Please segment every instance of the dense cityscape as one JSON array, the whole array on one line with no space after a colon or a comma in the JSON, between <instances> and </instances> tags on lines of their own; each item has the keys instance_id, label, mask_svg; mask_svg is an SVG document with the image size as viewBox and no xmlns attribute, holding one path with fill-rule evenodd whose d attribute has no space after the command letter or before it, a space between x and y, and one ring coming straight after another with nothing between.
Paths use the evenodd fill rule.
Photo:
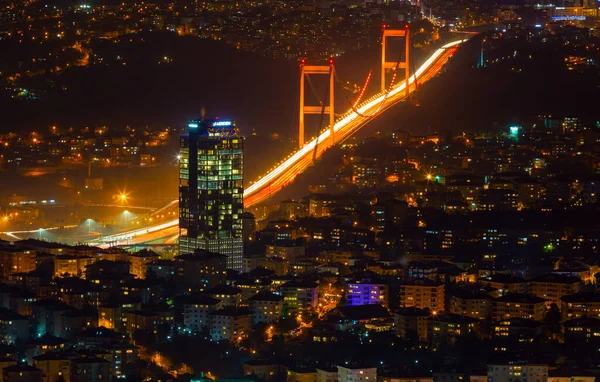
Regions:
<instances>
[{"instance_id":1,"label":"dense cityscape","mask_svg":"<svg viewBox=\"0 0 600 382\"><path fill-rule=\"evenodd\" d=\"M600 95L600 8L595 1L564 0L558 3L519 1L299 0L295 1L159 0L152 2L100 0L0 0L0 99L5 118L0 123L0 382L168 381L275 382L593 382L600 373L600 224L600 114L596 101Z\"/></svg>"}]
</instances>

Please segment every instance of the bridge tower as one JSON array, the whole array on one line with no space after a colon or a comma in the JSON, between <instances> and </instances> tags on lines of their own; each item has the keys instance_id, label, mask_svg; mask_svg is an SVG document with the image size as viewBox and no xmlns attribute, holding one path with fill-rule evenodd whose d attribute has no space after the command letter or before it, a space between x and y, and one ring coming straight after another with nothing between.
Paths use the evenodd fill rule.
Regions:
<instances>
[{"instance_id":1,"label":"bridge tower","mask_svg":"<svg viewBox=\"0 0 600 382\"><path fill-rule=\"evenodd\" d=\"M306 65L306 59L301 59L300 64L300 93L299 116L299 147L302 148L305 142L305 123L304 118L306 114L322 114L329 113L330 139L332 147L334 144L334 124L335 120L334 103L334 60L330 58L329 65ZM328 91L329 97L329 106L326 105L327 100L323 99L321 105L315 106L311 106L305 105L305 80L308 75L329 75L329 87Z\"/></svg>"},{"instance_id":2,"label":"bridge tower","mask_svg":"<svg viewBox=\"0 0 600 382\"><path fill-rule=\"evenodd\" d=\"M397 64L399 69L405 69L405 80L407 84L405 89L407 98L409 95L409 89L408 82L410 73L409 68L410 46L410 36L408 23L404 29L387 29L384 25L382 40L381 69L381 92L385 92L387 87L386 80L386 69L395 69ZM386 55L387 37L405 37L405 61L391 62L387 61Z\"/></svg>"}]
</instances>

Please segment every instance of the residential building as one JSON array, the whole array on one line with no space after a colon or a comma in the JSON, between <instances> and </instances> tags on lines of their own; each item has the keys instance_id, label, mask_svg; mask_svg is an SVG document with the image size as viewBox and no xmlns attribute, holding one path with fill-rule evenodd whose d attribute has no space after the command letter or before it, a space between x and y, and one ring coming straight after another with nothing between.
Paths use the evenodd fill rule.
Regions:
<instances>
[{"instance_id":1,"label":"residential building","mask_svg":"<svg viewBox=\"0 0 600 382\"><path fill-rule=\"evenodd\" d=\"M554 274L549 274L535 278L529 281L529 287L530 293L538 297L545 299L547 307L549 308L551 304L556 304L560 310L561 308L561 298L579 292L581 284L581 280L577 277Z\"/></svg>"},{"instance_id":2,"label":"residential building","mask_svg":"<svg viewBox=\"0 0 600 382\"><path fill-rule=\"evenodd\" d=\"M524 361L514 361L516 362L488 363L488 382L501 382L512 381L535 382L547 382L548 378L548 364L535 364Z\"/></svg>"},{"instance_id":3,"label":"residential building","mask_svg":"<svg viewBox=\"0 0 600 382\"><path fill-rule=\"evenodd\" d=\"M70 382L101 382L110 380L111 376L111 362L105 359L97 357L82 357L71 360L71 365Z\"/></svg>"},{"instance_id":4,"label":"residential building","mask_svg":"<svg viewBox=\"0 0 600 382\"><path fill-rule=\"evenodd\" d=\"M183 326L184 330L190 333L196 333L204 329L209 327L210 314L214 312L222 307L221 301L210 297L192 297L183 302Z\"/></svg>"},{"instance_id":5,"label":"residential building","mask_svg":"<svg viewBox=\"0 0 600 382\"><path fill-rule=\"evenodd\" d=\"M347 365L343 366L338 365L338 382L356 382L377 381L377 368L373 367L356 367Z\"/></svg>"},{"instance_id":6,"label":"residential building","mask_svg":"<svg viewBox=\"0 0 600 382\"><path fill-rule=\"evenodd\" d=\"M25 364L17 364L19 365L9 366L2 369L2 382L43 382L43 372L41 369Z\"/></svg>"},{"instance_id":7,"label":"residential building","mask_svg":"<svg viewBox=\"0 0 600 382\"><path fill-rule=\"evenodd\" d=\"M294 317L299 313L307 309L312 309L316 307L318 294L317 291L318 284L310 282L292 281L283 284L280 288L281 294L284 298L283 303L283 317Z\"/></svg>"},{"instance_id":8,"label":"residential building","mask_svg":"<svg viewBox=\"0 0 600 382\"><path fill-rule=\"evenodd\" d=\"M236 343L246 338L250 333L252 326L252 312L245 308L226 307L210 314L210 335L213 341L227 340L231 342Z\"/></svg>"},{"instance_id":9,"label":"residential building","mask_svg":"<svg viewBox=\"0 0 600 382\"><path fill-rule=\"evenodd\" d=\"M262 322L267 323L271 323L279 321L282 317L283 301L285 299L281 296L270 292L262 292L255 295L249 299L249 307L253 314L253 322L254 324Z\"/></svg>"},{"instance_id":10,"label":"residential building","mask_svg":"<svg viewBox=\"0 0 600 382\"><path fill-rule=\"evenodd\" d=\"M428 340L429 336L429 321L428 319L431 315L430 311L413 307L409 308L401 308L394 313L394 324L396 336L404 340L416 340L424 342Z\"/></svg>"},{"instance_id":11,"label":"residential building","mask_svg":"<svg viewBox=\"0 0 600 382\"><path fill-rule=\"evenodd\" d=\"M346 295L348 306L363 305L376 304L380 304L384 306L388 306L388 285L369 280L356 280L358 281L348 282L347 291Z\"/></svg>"},{"instance_id":12,"label":"residential building","mask_svg":"<svg viewBox=\"0 0 600 382\"><path fill-rule=\"evenodd\" d=\"M494 297L500 297L506 294L511 293L527 293L528 289L528 285L526 280L521 278L509 275L503 274L493 274L493 275L486 277L478 279L478 283L485 286L490 287L496 290Z\"/></svg>"},{"instance_id":13,"label":"residential building","mask_svg":"<svg viewBox=\"0 0 600 382\"><path fill-rule=\"evenodd\" d=\"M445 288L444 284L427 279L420 280L415 280L407 282L401 285L400 298L400 307L414 307L422 309L429 309L432 313L444 311Z\"/></svg>"},{"instance_id":14,"label":"residential building","mask_svg":"<svg viewBox=\"0 0 600 382\"><path fill-rule=\"evenodd\" d=\"M195 250L193 254L186 254L180 255L175 258L176 275L177 275L176 281L180 290L186 293L193 293L202 292L218 285L224 284L226 280L226 256L218 253L201 250Z\"/></svg>"},{"instance_id":15,"label":"residential building","mask_svg":"<svg viewBox=\"0 0 600 382\"><path fill-rule=\"evenodd\" d=\"M522 318L509 318L511 319L502 320L493 324L492 335L498 338L521 342L532 342L542 334L542 323L534 320Z\"/></svg>"},{"instance_id":16,"label":"residential building","mask_svg":"<svg viewBox=\"0 0 600 382\"><path fill-rule=\"evenodd\" d=\"M492 297L482 292L465 292L463 293L456 293L450 296L448 311L451 313L468 316L482 320L490 316L492 309Z\"/></svg>"},{"instance_id":17,"label":"residential building","mask_svg":"<svg viewBox=\"0 0 600 382\"><path fill-rule=\"evenodd\" d=\"M561 297L561 312L562 320L564 321L572 319L585 317L596 318L600 318L600 294L594 293L581 292L574 294Z\"/></svg>"},{"instance_id":18,"label":"residential building","mask_svg":"<svg viewBox=\"0 0 600 382\"><path fill-rule=\"evenodd\" d=\"M145 250L130 254L129 253L128 259L131 265L130 272L137 278L144 279L146 278L147 266L151 262L159 260L159 255L154 252Z\"/></svg>"},{"instance_id":19,"label":"residential building","mask_svg":"<svg viewBox=\"0 0 600 382\"><path fill-rule=\"evenodd\" d=\"M58 353L49 353L34 357L34 366L43 371L43 382L55 382L68 381L70 377L70 369L71 363L70 359Z\"/></svg>"},{"instance_id":20,"label":"residential building","mask_svg":"<svg viewBox=\"0 0 600 382\"><path fill-rule=\"evenodd\" d=\"M293 262L305 255L305 244L294 241L286 240L288 241L278 241L272 244L266 244L266 257L269 258L275 257L280 258L289 262Z\"/></svg>"},{"instance_id":21,"label":"residential building","mask_svg":"<svg viewBox=\"0 0 600 382\"><path fill-rule=\"evenodd\" d=\"M431 315L432 325L432 329L431 340L434 346L445 345L454 345L459 338L467 337L471 335L475 335L479 336L479 330L480 320L472 317L451 313L443 312Z\"/></svg>"},{"instance_id":22,"label":"residential building","mask_svg":"<svg viewBox=\"0 0 600 382\"><path fill-rule=\"evenodd\" d=\"M530 294L511 293L494 299L492 307L492 320L497 321L513 318L522 318L540 321L544 319L546 312L546 300Z\"/></svg>"}]
</instances>

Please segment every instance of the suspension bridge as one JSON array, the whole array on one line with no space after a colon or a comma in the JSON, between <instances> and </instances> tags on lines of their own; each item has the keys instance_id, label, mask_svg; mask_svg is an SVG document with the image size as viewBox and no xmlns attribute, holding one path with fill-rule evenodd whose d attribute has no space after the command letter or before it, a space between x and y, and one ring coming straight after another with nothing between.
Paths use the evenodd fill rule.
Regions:
<instances>
[{"instance_id":1,"label":"suspension bridge","mask_svg":"<svg viewBox=\"0 0 600 382\"><path fill-rule=\"evenodd\" d=\"M459 40L445 45L433 53L413 74L409 74L409 67L408 62L396 62L391 84L386 87L384 73L389 64L385 59L385 53L382 54L382 91L366 100L361 99L371 76L369 75L360 93L357 101L338 119L334 122L333 97L330 97L329 105L309 106L304 106L304 76L308 74L328 74L330 78L330 87L329 92L333 93L333 79L335 75L335 67L331 60L329 68L311 66L301 69L302 75L301 82L300 99L299 148L269 172L244 190L244 206L247 208L267 200L289 184L327 150L335 145L343 142L375 118L393 106L407 99L419 86L439 73L443 66L465 40ZM308 142L304 143L304 114L329 113L330 126L320 132L319 136ZM405 79L399 83L395 81L400 68L405 68ZM382 50L385 52L385 37Z\"/></svg>"},{"instance_id":2,"label":"suspension bridge","mask_svg":"<svg viewBox=\"0 0 600 382\"><path fill-rule=\"evenodd\" d=\"M307 65L305 60L300 61L300 96L298 130L299 148L279 163L275 167L244 190L244 208L251 207L269 199L291 183L329 149L345 141L375 118L399 103L408 100L411 94L421 85L437 75L442 68L466 39L458 40L447 44L438 49L418 68L411 73L409 41L410 35L409 29L384 29L382 41L381 62L381 85L378 93L367 99L363 99L373 71L368 74L364 84L355 101L350 103L349 109L341 115L335 113L334 107L335 93L335 84L340 81L336 74L334 60L330 59L328 65ZM105 245L132 245L164 239L171 240L177 233L178 219L167 222L108 236L102 240ZM310 89L316 94L310 75L321 75L330 77L324 98L317 97L319 105L305 105L305 83L308 82ZM329 120L329 125L321 131L316 138L306 142L304 120L306 114L316 114L321 116L320 129L326 115ZM387 37L400 37L405 39L405 54L397 60L390 62L386 56ZM391 71L391 80L386 83L386 74ZM403 81L397 81L397 76L403 72ZM168 207L178 202L173 200Z\"/></svg>"}]
</instances>

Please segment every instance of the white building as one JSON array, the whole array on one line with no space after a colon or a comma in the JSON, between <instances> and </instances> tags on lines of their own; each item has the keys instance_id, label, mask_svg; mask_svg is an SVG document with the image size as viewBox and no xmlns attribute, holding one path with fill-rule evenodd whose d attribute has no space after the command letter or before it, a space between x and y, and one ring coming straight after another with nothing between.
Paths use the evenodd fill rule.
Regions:
<instances>
[{"instance_id":1,"label":"white building","mask_svg":"<svg viewBox=\"0 0 600 382\"><path fill-rule=\"evenodd\" d=\"M184 328L187 332L196 333L208 327L209 325L210 314L223 306L222 305L220 300L207 297L202 298L192 299L190 301L186 301L183 305L183 322Z\"/></svg>"},{"instance_id":2,"label":"white building","mask_svg":"<svg viewBox=\"0 0 600 382\"><path fill-rule=\"evenodd\" d=\"M531 364L524 362L508 362L510 363L488 364L488 382L503 382L507 381L522 382L548 382L548 365L544 364Z\"/></svg>"},{"instance_id":3,"label":"white building","mask_svg":"<svg viewBox=\"0 0 600 382\"><path fill-rule=\"evenodd\" d=\"M318 368L316 369L317 373L317 382L338 382L338 371L333 369L322 369Z\"/></svg>"},{"instance_id":4,"label":"white building","mask_svg":"<svg viewBox=\"0 0 600 382\"><path fill-rule=\"evenodd\" d=\"M377 381L377 368L360 368L352 366L337 366L338 370L338 382L364 382Z\"/></svg>"},{"instance_id":5,"label":"white building","mask_svg":"<svg viewBox=\"0 0 600 382\"><path fill-rule=\"evenodd\" d=\"M210 331L211 339L214 341L228 340L232 342L238 342L247 337L251 331L252 325L252 314L249 310L231 307L226 307L210 314Z\"/></svg>"}]
</instances>

